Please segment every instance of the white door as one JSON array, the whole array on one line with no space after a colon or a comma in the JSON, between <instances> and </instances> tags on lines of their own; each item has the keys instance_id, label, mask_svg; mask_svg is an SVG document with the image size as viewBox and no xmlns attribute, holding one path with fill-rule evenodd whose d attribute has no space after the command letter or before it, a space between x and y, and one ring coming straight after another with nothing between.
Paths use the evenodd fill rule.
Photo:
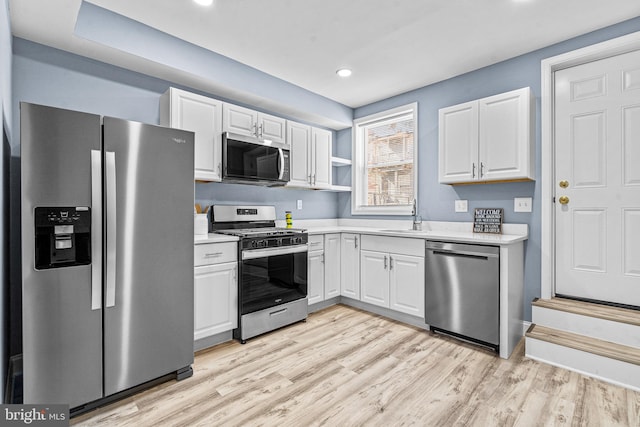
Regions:
<instances>
[{"instance_id":1,"label":"white door","mask_svg":"<svg viewBox=\"0 0 640 427\"><path fill-rule=\"evenodd\" d=\"M531 156L528 152L532 146L530 142L530 90L528 87L480 99L478 111L479 117L479 168L478 175L481 180L492 180L532 178L529 168Z\"/></svg>"},{"instance_id":2,"label":"white door","mask_svg":"<svg viewBox=\"0 0 640 427\"><path fill-rule=\"evenodd\" d=\"M265 114L258 114L258 134L259 138L279 143L286 144L286 120L282 118Z\"/></svg>"},{"instance_id":3,"label":"white door","mask_svg":"<svg viewBox=\"0 0 640 427\"><path fill-rule=\"evenodd\" d=\"M287 139L290 146L290 179L289 186L302 187L309 187L311 178L310 165L311 128L312 127L294 122L287 122Z\"/></svg>"},{"instance_id":4,"label":"white door","mask_svg":"<svg viewBox=\"0 0 640 427\"><path fill-rule=\"evenodd\" d=\"M444 183L469 182L478 179L479 172L478 157L478 101L473 101L445 108L439 110L439 182Z\"/></svg>"},{"instance_id":5,"label":"white door","mask_svg":"<svg viewBox=\"0 0 640 427\"><path fill-rule=\"evenodd\" d=\"M424 318L424 314L425 264L424 257L390 254L390 308L394 310L406 313L417 317Z\"/></svg>"},{"instance_id":6,"label":"white door","mask_svg":"<svg viewBox=\"0 0 640 427\"><path fill-rule=\"evenodd\" d=\"M194 176L195 180L216 181L221 181L222 151L222 102L217 100L172 88L171 91L170 126L195 132L194 155Z\"/></svg>"},{"instance_id":7,"label":"white door","mask_svg":"<svg viewBox=\"0 0 640 427\"><path fill-rule=\"evenodd\" d=\"M640 51L624 54L555 72L555 152L556 294L640 306Z\"/></svg>"},{"instance_id":8,"label":"white door","mask_svg":"<svg viewBox=\"0 0 640 427\"><path fill-rule=\"evenodd\" d=\"M331 174L332 170L331 160L332 154L332 137L331 132L322 129L312 128L313 151L312 184L313 188L330 188L332 180Z\"/></svg>"},{"instance_id":9,"label":"white door","mask_svg":"<svg viewBox=\"0 0 640 427\"><path fill-rule=\"evenodd\" d=\"M257 118L258 114L256 111L235 105L224 103L223 106L223 131L248 136L257 136Z\"/></svg>"},{"instance_id":10,"label":"white door","mask_svg":"<svg viewBox=\"0 0 640 427\"><path fill-rule=\"evenodd\" d=\"M341 272L340 276L341 286L341 295L358 300L360 299L360 253L358 245L359 235L344 233L341 238L341 259L340 266Z\"/></svg>"},{"instance_id":11,"label":"white door","mask_svg":"<svg viewBox=\"0 0 640 427\"><path fill-rule=\"evenodd\" d=\"M340 244L340 233L333 233L324 235L324 252L325 256L324 271L324 279L325 284L324 289L324 300L332 298L340 295L340 261L341 257Z\"/></svg>"},{"instance_id":12,"label":"white door","mask_svg":"<svg viewBox=\"0 0 640 427\"><path fill-rule=\"evenodd\" d=\"M375 305L389 308L389 277L388 266L389 258L388 254L384 253L362 250L361 253L361 301Z\"/></svg>"},{"instance_id":13,"label":"white door","mask_svg":"<svg viewBox=\"0 0 640 427\"><path fill-rule=\"evenodd\" d=\"M308 288L307 292L308 300L308 305L311 305L320 302L324 300L324 251L312 251L308 253Z\"/></svg>"},{"instance_id":14,"label":"white door","mask_svg":"<svg viewBox=\"0 0 640 427\"><path fill-rule=\"evenodd\" d=\"M227 263L195 267L194 274L194 339L196 340L237 328L237 263Z\"/></svg>"}]
</instances>

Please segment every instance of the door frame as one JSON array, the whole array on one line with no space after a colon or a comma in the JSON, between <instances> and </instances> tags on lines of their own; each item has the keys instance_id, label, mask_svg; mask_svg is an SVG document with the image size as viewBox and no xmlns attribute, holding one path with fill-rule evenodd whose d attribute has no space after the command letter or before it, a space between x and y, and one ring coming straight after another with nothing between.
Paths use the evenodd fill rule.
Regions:
<instances>
[{"instance_id":1,"label":"door frame","mask_svg":"<svg viewBox=\"0 0 640 427\"><path fill-rule=\"evenodd\" d=\"M541 138L541 187L542 192L541 215L541 298L548 299L555 295L555 212L553 199L555 191L555 149L554 132L555 128L554 113L554 75L556 71L640 49L640 32L636 32L542 60L541 65Z\"/></svg>"}]
</instances>

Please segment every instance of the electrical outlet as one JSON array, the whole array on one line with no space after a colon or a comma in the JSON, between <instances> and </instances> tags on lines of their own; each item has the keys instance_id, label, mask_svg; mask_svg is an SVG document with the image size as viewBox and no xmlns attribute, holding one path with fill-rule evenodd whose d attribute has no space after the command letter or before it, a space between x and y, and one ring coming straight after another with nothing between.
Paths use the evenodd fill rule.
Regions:
<instances>
[{"instance_id":1,"label":"electrical outlet","mask_svg":"<svg viewBox=\"0 0 640 427\"><path fill-rule=\"evenodd\" d=\"M514 212L532 212L532 198L514 198Z\"/></svg>"},{"instance_id":2,"label":"electrical outlet","mask_svg":"<svg viewBox=\"0 0 640 427\"><path fill-rule=\"evenodd\" d=\"M468 212L468 201L466 200L455 200L455 212Z\"/></svg>"},{"instance_id":3,"label":"electrical outlet","mask_svg":"<svg viewBox=\"0 0 640 427\"><path fill-rule=\"evenodd\" d=\"M302 200L297 200L297 209L300 210L302 209Z\"/></svg>"}]
</instances>

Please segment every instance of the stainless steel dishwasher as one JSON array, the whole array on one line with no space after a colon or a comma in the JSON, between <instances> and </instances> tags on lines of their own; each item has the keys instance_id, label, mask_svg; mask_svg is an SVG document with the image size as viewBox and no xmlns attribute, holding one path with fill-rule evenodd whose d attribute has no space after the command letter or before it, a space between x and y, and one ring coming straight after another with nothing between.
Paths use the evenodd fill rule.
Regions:
<instances>
[{"instance_id":1,"label":"stainless steel dishwasher","mask_svg":"<svg viewBox=\"0 0 640 427\"><path fill-rule=\"evenodd\" d=\"M482 245L427 241L425 263L425 321L433 331L440 331L499 350L499 247Z\"/></svg>"}]
</instances>

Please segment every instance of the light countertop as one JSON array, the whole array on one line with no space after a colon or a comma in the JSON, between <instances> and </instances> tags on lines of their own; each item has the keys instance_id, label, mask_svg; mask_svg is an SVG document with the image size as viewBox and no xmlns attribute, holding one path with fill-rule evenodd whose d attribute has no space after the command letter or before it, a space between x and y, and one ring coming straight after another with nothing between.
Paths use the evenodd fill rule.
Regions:
<instances>
[{"instance_id":1,"label":"light countertop","mask_svg":"<svg viewBox=\"0 0 640 427\"><path fill-rule=\"evenodd\" d=\"M232 236L223 234L211 233L205 235L194 235L194 244L217 243L232 242L236 242L240 239L236 236Z\"/></svg>"},{"instance_id":2,"label":"light countertop","mask_svg":"<svg viewBox=\"0 0 640 427\"><path fill-rule=\"evenodd\" d=\"M409 238L493 245L508 245L528 240L528 226L524 224L503 224L503 234L472 233L472 222L422 221L422 231L411 230L412 225L411 221L334 219L327 220L300 220L294 223L294 228L305 228L309 234L346 233L365 234ZM221 234L210 233L207 235L195 236L195 244L231 242L238 241L238 237ZM279 222L277 226L285 226Z\"/></svg>"}]
</instances>

